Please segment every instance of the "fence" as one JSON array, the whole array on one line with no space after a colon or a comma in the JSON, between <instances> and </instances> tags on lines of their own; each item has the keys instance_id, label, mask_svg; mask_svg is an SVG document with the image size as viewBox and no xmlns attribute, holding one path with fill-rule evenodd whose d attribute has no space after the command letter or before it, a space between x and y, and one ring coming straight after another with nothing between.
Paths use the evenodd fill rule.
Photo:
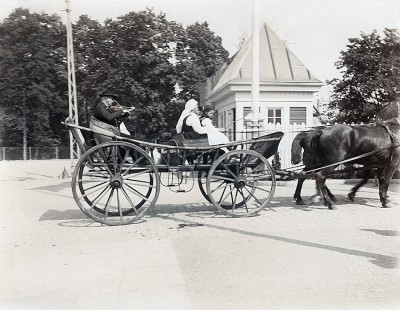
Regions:
<instances>
[{"instance_id":1,"label":"fence","mask_svg":"<svg viewBox=\"0 0 400 310\"><path fill-rule=\"evenodd\" d=\"M312 129L311 127L306 127L304 123L302 124L293 124L285 126L278 123L276 124L269 123L264 125L262 129L247 129L243 132L241 134L242 139L250 139L254 137L257 137L279 131L285 133L279 145L278 152L280 160L281 168L285 169L293 166L291 163L291 148L292 142L297 134L300 132L305 131Z\"/></svg>"},{"instance_id":2,"label":"fence","mask_svg":"<svg viewBox=\"0 0 400 310\"><path fill-rule=\"evenodd\" d=\"M58 159L70 159L70 147L27 147L27 159L30 160ZM24 160L24 147L0 147L0 160Z\"/></svg>"},{"instance_id":3,"label":"fence","mask_svg":"<svg viewBox=\"0 0 400 310\"><path fill-rule=\"evenodd\" d=\"M300 124L282 125L278 123L276 124L269 123L263 125L263 129L247 129L243 132L239 133L242 139L248 139L278 131L282 131L284 135L279 145L278 152L280 159L281 168L286 169L293 166L291 163L291 148L292 142L297 134L302 131L306 131L312 129L312 127L306 127L304 123ZM28 147L27 158L28 160L47 159L70 159L70 151L69 147ZM0 160L23 160L23 147L1 147ZM232 131L227 131L224 133L228 136L233 136Z\"/></svg>"}]
</instances>

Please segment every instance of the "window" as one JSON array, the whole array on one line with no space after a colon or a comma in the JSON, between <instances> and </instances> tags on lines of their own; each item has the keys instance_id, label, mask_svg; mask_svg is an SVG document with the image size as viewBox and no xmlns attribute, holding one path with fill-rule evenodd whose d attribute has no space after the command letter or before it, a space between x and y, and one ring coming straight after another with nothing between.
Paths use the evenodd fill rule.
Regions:
<instances>
[{"instance_id":1,"label":"window","mask_svg":"<svg viewBox=\"0 0 400 310\"><path fill-rule=\"evenodd\" d=\"M293 123L299 124L306 123L306 107L291 107L290 110L290 124L295 124Z\"/></svg>"},{"instance_id":2,"label":"window","mask_svg":"<svg viewBox=\"0 0 400 310\"><path fill-rule=\"evenodd\" d=\"M268 123L276 124L278 123L282 124L282 114L281 109L268 109Z\"/></svg>"},{"instance_id":3,"label":"window","mask_svg":"<svg viewBox=\"0 0 400 310\"><path fill-rule=\"evenodd\" d=\"M251 107L244 107L243 110L243 117L245 118L250 114L252 110Z\"/></svg>"},{"instance_id":4,"label":"window","mask_svg":"<svg viewBox=\"0 0 400 310\"><path fill-rule=\"evenodd\" d=\"M218 122L217 126L220 128L224 128L225 126L224 116L224 112L220 112L219 114L218 112Z\"/></svg>"},{"instance_id":5,"label":"window","mask_svg":"<svg viewBox=\"0 0 400 310\"><path fill-rule=\"evenodd\" d=\"M244 107L243 110L243 117L247 119L251 119L253 114L252 112L252 110L253 112L252 107ZM259 107L259 113L261 113L261 107Z\"/></svg>"}]
</instances>

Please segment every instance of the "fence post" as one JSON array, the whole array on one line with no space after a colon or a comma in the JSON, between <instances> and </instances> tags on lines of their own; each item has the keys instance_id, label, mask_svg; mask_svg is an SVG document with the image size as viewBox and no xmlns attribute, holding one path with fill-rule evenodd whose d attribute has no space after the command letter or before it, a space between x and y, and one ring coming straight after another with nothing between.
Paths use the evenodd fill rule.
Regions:
<instances>
[{"instance_id":1,"label":"fence post","mask_svg":"<svg viewBox=\"0 0 400 310\"><path fill-rule=\"evenodd\" d=\"M5 160L5 147L2 147L2 160Z\"/></svg>"},{"instance_id":2,"label":"fence post","mask_svg":"<svg viewBox=\"0 0 400 310\"><path fill-rule=\"evenodd\" d=\"M29 160L32 160L32 156L31 147L29 147Z\"/></svg>"},{"instance_id":3,"label":"fence post","mask_svg":"<svg viewBox=\"0 0 400 310\"><path fill-rule=\"evenodd\" d=\"M55 155L57 160L58 158L58 146L56 146L55 154L56 153Z\"/></svg>"}]
</instances>

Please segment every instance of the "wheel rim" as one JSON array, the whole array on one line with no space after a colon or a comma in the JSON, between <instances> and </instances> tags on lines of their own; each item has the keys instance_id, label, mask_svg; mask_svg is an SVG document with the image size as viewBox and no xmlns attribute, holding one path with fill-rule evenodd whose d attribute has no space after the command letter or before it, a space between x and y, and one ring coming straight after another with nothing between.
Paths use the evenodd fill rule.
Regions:
<instances>
[{"instance_id":1,"label":"wheel rim","mask_svg":"<svg viewBox=\"0 0 400 310\"><path fill-rule=\"evenodd\" d=\"M207 177L207 195L215 207L224 214L235 217L243 217L254 216L267 206L273 196L276 187L275 174L267 160L260 154L254 151L246 150L237 150L225 154L213 163Z\"/></svg>"},{"instance_id":2,"label":"wheel rim","mask_svg":"<svg viewBox=\"0 0 400 310\"><path fill-rule=\"evenodd\" d=\"M122 225L131 223L141 218L150 207L154 206L159 194L160 182L157 168L151 158L140 148L132 144L124 142L109 142L95 147L82 155L75 169L72 179L72 186L74 198L81 210L95 221L110 225Z\"/></svg>"}]
</instances>

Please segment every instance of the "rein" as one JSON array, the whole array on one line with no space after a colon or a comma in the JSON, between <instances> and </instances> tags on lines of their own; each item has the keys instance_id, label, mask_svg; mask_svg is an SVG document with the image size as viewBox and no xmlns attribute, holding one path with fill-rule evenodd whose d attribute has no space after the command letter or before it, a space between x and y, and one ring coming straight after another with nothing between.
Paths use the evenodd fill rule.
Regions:
<instances>
[{"instance_id":1,"label":"rein","mask_svg":"<svg viewBox=\"0 0 400 310\"><path fill-rule=\"evenodd\" d=\"M394 149L400 146L400 142L395 142L397 143L393 143L386 147L375 150L358 156L350 158L349 159L338 162L328 165L315 169L309 170L303 173L305 174L313 172L322 170L323 169L335 166L349 162L351 162L362 158L367 157L380 152L390 149ZM390 155L393 155L393 151L392 154Z\"/></svg>"}]
</instances>

